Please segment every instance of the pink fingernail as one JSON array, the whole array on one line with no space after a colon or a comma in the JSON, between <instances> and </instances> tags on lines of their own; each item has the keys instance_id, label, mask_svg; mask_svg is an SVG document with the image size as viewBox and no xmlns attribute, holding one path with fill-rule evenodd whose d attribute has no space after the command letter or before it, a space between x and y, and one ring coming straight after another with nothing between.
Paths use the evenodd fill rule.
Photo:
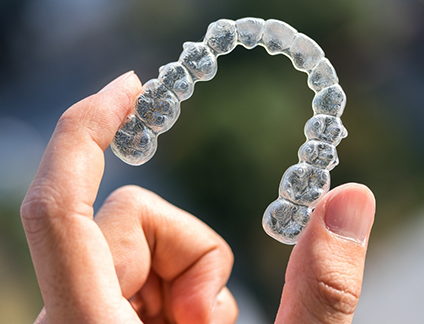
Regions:
<instances>
[{"instance_id":1,"label":"pink fingernail","mask_svg":"<svg viewBox=\"0 0 424 324\"><path fill-rule=\"evenodd\" d=\"M375 203L372 193L364 186L353 184L343 187L331 197L327 204L325 218L325 222L328 229L332 232L340 236L362 243L364 243L367 237L374 219Z\"/></svg>"},{"instance_id":2,"label":"pink fingernail","mask_svg":"<svg viewBox=\"0 0 424 324\"><path fill-rule=\"evenodd\" d=\"M121 82L128 78L130 75L134 74L134 71L130 71L118 77L112 81L99 91L99 93L109 90L113 88Z\"/></svg>"}]
</instances>

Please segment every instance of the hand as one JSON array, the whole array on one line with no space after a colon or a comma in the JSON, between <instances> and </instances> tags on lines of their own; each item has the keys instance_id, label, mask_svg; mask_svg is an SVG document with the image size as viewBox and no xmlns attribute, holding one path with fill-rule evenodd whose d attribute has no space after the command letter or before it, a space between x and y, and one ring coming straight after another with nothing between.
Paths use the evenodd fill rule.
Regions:
<instances>
[{"instance_id":1,"label":"hand","mask_svg":"<svg viewBox=\"0 0 424 324\"><path fill-rule=\"evenodd\" d=\"M373 223L375 210L375 203L374 196L368 188L362 185L354 184L347 184L331 190L314 210L310 223L292 252L286 273L286 280L280 306L275 324L298 323L310 323L347 324L352 322L354 312L357 305L361 290L366 250L371 227Z\"/></svg>"},{"instance_id":2,"label":"hand","mask_svg":"<svg viewBox=\"0 0 424 324\"><path fill-rule=\"evenodd\" d=\"M193 216L171 205L152 193L134 186L123 187L112 193L93 220L93 206L104 169L104 152L141 89L141 85L134 73L128 73L115 80L100 92L76 104L64 113L60 119L44 155L34 180L22 204L21 215L45 307L35 323L76 323L80 324L91 323L143 323L147 324L174 323L234 323L237 316L237 306L226 285L233 263L232 252L222 238Z\"/></svg>"},{"instance_id":3,"label":"hand","mask_svg":"<svg viewBox=\"0 0 424 324\"><path fill-rule=\"evenodd\" d=\"M92 208L104 168L103 153L127 113L141 86L136 76L131 73L118 78L100 92L74 105L61 118L46 151L36 176L23 203L21 213L45 306L36 323L141 323L140 317L144 324L175 323L234 323L237 316L237 305L225 285L230 273L233 259L230 249L220 237L200 221L149 192L137 187L124 187L112 193L94 219ZM350 184L332 190L316 208L310 224L299 242L294 249L287 269L286 282L276 323L350 323L359 297L367 242L374 215L375 203L371 192L364 186Z\"/></svg>"}]
</instances>

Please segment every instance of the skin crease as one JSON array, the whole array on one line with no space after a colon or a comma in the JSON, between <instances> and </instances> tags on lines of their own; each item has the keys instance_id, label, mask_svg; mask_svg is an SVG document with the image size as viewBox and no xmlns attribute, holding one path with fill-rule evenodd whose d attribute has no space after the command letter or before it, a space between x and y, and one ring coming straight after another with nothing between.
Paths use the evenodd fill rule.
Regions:
<instances>
[{"instance_id":1,"label":"skin crease","mask_svg":"<svg viewBox=\"0 0 424 324\"><path fill-rule=\"evenodd\" d=\"M71 323L86 324L90 323L201 324L227 324L236 322L238 312L236 303L226 285L233 263L233 256L230 248L220 236L195 217L165 201L153 193L135 186L125 186L114 191L94 217L92 208L104 170L104 152L141 90L140 81L132 71L116 79L98 93L79 102L66 111L60 119L42 160L38 171L21 206L21 215L45 307L36 320L36 324ZM275 323L350 323L360 294L367 241L374 217L375 203L372 193L363 185L349 184L333 190L318 204L308 227L292 253L286 275L286 283Z\"/></svg>"}]
</instances>

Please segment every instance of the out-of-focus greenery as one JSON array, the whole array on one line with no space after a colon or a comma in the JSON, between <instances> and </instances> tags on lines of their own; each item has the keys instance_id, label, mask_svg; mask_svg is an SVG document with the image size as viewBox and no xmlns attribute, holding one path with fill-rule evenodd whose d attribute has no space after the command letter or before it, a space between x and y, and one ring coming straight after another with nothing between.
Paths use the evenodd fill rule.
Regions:
<instances>
[{"instance_id":1,"label":"out-of-focus greenery","mask_svg":"<svg viewBox=\"0 0 424 324\"><path fill-rule=\"evenodd\" d=\"M145 56L136 70L143 82L154 76L159 65L178 59L183 41L199 41L210 22L223 17L233 19L249 16L280 19L287 22L319 43L335 67L348 98L348 103L342 119L350 134L338 147L340 165L332 171L332 186L351 181L365 183L374 191L377 199L377 217L370 244L392 228L399 225L423 203L424 156L420 144L424 134L418 125L423 118L418 112L420 98L411 98L409 85L424 83L423 77L414 74L414 65L424 68L419 58L423 50L424 20L424 3L413 0L392 0L252 1L181 1L158 0L154 1L134 1L129 4L123 20L110 29L124 30L127 40ZM188 193L191 201L181 201L167 193L164 197L192 212L209 224L227 240L234 249L236 262L234 275L253 289L271 321L277 309L284 280L284 271L291 249L272 240L261 229L261 216L267 205L276 198L281 174L291 165L297 163L297 150L304 141L303 126L312 115L311 102L314 94L306 85L306 74L294 70L289 59L283 56L269 56L261 46L250 51L238 46L230 55L218 58L218 74L212 81L197 84L193 97L182 104L182 115L171 131L160 136L156 160L163 178L167 178ZM42 305L19 220L18 201L2 201L0 207L0 322L17 323L33 318ZM125 66L117 53L114 62L120 67ZM139 170L133 169L135 179Z\"/></svg>"}]
</instances>

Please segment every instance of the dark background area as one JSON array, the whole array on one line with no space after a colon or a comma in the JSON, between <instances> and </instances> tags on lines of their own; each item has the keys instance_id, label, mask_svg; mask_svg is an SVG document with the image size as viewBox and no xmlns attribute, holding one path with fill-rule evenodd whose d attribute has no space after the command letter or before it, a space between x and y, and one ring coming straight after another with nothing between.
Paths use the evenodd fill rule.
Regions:
<instances>
[{"instance_id":1,"label":"dark background area","mask_svg":"<svg viewBox=\"0 0 424 324\"><path fill-rule=\"evenodd\" d=\"M34 320L42 304L19 216L19 206L37 167L44 149L59 117L73 103L97 91L114 78L128 70L135 70L143 83L157 76L159 66L178 60L184 41L201 41L209 23L221 18L237 19L248 16L283 20L321 45L337 72L349 100L342 120L350 134L338 147L340 165L332 171L332 186L351 181L365 183L374 191L377 201L377 216L370 243L371 249L417 215L423 204L424 116L423 103L424 81L424 1L404 0L240 1L157 0L153 1L83 0L66 1L50 0L2 0L0 4L0 323L28 323ZM140 167L128 167L107 150L105 175L96 204L97 209L110 192L124 184L136 184L152 190L171 202L195 214L222 235L233 248L236 260L232 280L253 295L269 324L275 315L284 281L284 271L292 247L282 245L268 237L261 229L262 214L268 204L276 198L281 175L291 165L297 163L297 150L304 141L303 126L312 115L311 104L313 93L306 85L307 75L296 70L285 56L269 56L261 46L251 50L238 47L230 54L218 58L218 73L212 81L196 84L194 96L183 103L181 117L170 131L160 136L158 152L150 162Z\"/></svg>"}]
</instances>

